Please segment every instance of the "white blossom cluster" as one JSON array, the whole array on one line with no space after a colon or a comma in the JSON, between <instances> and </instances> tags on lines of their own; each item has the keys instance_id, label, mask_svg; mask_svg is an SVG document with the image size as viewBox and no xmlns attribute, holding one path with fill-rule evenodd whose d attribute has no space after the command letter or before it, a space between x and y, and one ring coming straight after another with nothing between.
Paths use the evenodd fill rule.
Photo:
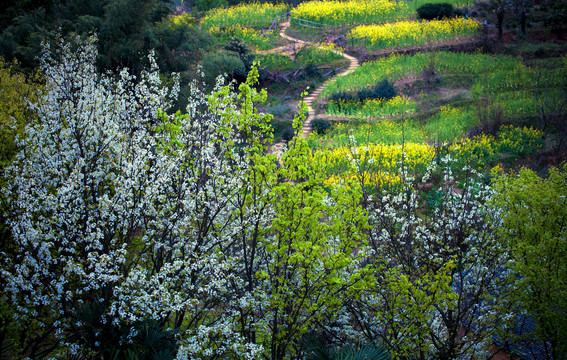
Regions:
<instances>
[{"instance_id":1,"label":"white blossom cluster","mask_svg":"<svg viewBox=\"0 0 567 360\"><path fill-rule=\"evenodd\" d=\"M169 89L161 83L157 65L150 54L150 69L136 79L124 69L118 76L98 75L95 67L96 39L85 43L61 43L55 57L48 47L40 60L49 92L35 107L41 121L29 125L20 143L22 150L9 170L10 182L5 190L13 213L9 222L18 248L17 254L2 271L14 303L19 304L17 317L36 318L44 328L53 326L61 337L66 337L82 325L73 320L84 303L103 303L106 308L101 322L124 326L146 319L163 321L177 316L183 342L179 358L194 358L193 353L224 352L227 346L247 358L255 357L261 347L246 342L234 329L234 320L221 312L233 269L223 251L228 247L235 232L236 196L246 187L251 143L246 137L247 130L264 120L260 115L246 123L241 122L240 102L228 88L217 87L215 94L206 95L193 83L186 116L165 115L178 93L178 83ZM204 352L213 337L218 345Z\"/></svg>"},{"instance_id":2,"label":"white blossom cluster","mask_svg":"<svg viewBox=\"0 0 567 360\"><path fill-rule=\"evenodd\" d=\"M452 158L444 157L438 166L432 165L420 183L409 176L404 176L406 184L403 190L396 193L386 192L370 203L369 220L372 225L369 238L370 254L366 261L372 266L376 284L358 300L351 302L341 310L341 323L330 329L336 336L358 340L361 335L368 340L385 343L399 356L415 356L420 353L441 358L468 358L472 355L479 356L489 349L495 328L495 307L508 255L498 241L496 229L500 221L500 215L486 205L493 193L471 169L462 169L472 172L465 183L456 183L451 170ZM443 171L442 184L437 190L443 197L430 214L424 214L424 200L418 189L423 187L439 165Z\"/></svg>"}]
</instances>

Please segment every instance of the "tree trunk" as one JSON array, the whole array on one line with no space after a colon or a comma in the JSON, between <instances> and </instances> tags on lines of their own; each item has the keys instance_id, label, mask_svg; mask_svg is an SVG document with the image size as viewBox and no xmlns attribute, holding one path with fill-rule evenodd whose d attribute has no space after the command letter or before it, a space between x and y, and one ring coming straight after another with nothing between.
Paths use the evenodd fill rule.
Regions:
<instances>
[{"instance_id":1,"label":"tree trunk","mask_svg":"<svg viewBox=\"0 0 567 360\"><path fill-rule=\"evenodd\" d=\"M497 11L498 29L498 36L501 41L503 34L504 10L500 8Z\"/></svg>"},{"instance_id":2,"label":"tree trunk","mask_svg":"<svg viewBox=\"0 0 567 360\"><path fill-rule=\"evenodd\" d=\"M520 17L521 31L522 35L526 35L527 16L525 7L522 6L520 10Z\"/></svg>"}]
</instances>

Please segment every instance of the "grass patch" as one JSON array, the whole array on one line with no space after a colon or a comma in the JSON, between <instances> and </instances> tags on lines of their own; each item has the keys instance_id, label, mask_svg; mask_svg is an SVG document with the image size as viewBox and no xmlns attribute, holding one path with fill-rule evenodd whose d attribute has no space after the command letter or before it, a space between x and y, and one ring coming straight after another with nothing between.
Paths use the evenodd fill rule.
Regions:
<instances>
[{"instance_id":1,"label":"grass patch","mask_svg":"<svg viewBox=\"0 0 567 360\"><path fill-rule=\"evenodd\" d=\"M417 106L416 102L406 97L398 96L390 100L386 101L378 99L368 100L363 102L355 101L329 101L327 104L327 114L337 116L347 116L359 118L373 118L384 119L401 115L414 114L417 110Z\"/></svg>"},{"instance_id":2,"label":"grass patch","mask_svg":"<svg viewBox=\"0 0 567 360\"><path fill-rule=\"evenodd\" d=\"M399 145L405 142L411 142L420 143L427 138L422 126L418 122L411 120L371 121L358 120L346 122L342 122L334 123L331 129L321 136L313 134L309 136L308 141L310 147L314 149L334 149L339 147L350 146L352 139L358 144L378 144Z\"/></svg>"},{"instance_id":3,"label":"grass patch","mask_svg":"<svg viewBox=\"0 0 567 360\"><path fill-rule=\"evenodd\" d=\"M427 136L427 141L437 143L452 142L465 136L468 131L479 123L477 115L474 111L460 108L454 108L449 106L441 107L440 111L428 119L424 126L424 130Z\"/></svg>"},{"instance_id":4,"label":"grass patch","mask_svg":"<svg viewBox=\"0 0 567 360\"><path fill-rule=\"evenodd\" d=\"M238 26L230 26L225 28L211 27L208 32L215 37L218 43L222 43L223 44L228 43L231 38L234 37L241 39L248 46L253 50L267 50L278 46L284 42L276 30L266 31L259 31L252 28L245 28Z\"/></svg>"}]
</instances>

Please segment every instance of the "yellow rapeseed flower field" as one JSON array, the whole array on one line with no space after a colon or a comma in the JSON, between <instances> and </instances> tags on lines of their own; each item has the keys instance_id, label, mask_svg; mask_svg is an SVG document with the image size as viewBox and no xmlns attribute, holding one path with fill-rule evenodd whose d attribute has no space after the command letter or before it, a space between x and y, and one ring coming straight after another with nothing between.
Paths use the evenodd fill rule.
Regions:
<instances>
[{"instance_id":1,"label":"yellow rapeseed flower field","mask_svg":"<svg viewBox=\"0 0 567 360\"><path fill-rule=\"evenodd\" d=\"M327 184L339 183L361 178L365 186L393 186L403 183L399 173L402 165L411 173L424 171L434 158L435 152L433 148L427 144L407 143L403 145L394 145L372 144L353 148L343 147L332 150L322 151L321 156L326 162L328 166L329 176L327 180Z\"/></svg>"},{"instance_id":2,"label":"yellow rapeseed flower field","mask_svg":"<svg viewBox=\"0 0 567 360\"><path fill-rule=\"evenodd\" d=\"M472 36L480 28L480 24L477 20L461 18L449 19L417 22L418 21L403 21L395 23L380 25L364 25L356 27L348 34L350 39L359 39L369 50L378 50L388 48L396 48L422 45L432 42L447 41Z\"/></svg>"},{"instance_id":3,"label":"yellow rapeseed flower field","mask_svg":"<svg viewBox=\"0 0 567 360\"><path fill-rule=\"evenodd\" d=\"M292 10L291 15L294 17L329 25L351 25L381 23L397 21L409 19L414 14L405 2L401 1L381 0L375 0L365 1L359 0L339 1L333 0L331 1L311 1L302 3Z\"/></svg>"},{"instance_id":4,"label":"yellow rapeseed flower field","mask_svg":"<svg viewBox=\"0 0 567 360\"><path fill-rule=\"evenodd\" d=\"M252 3L248 4L244 3L239 5L227 8L217 8L213 9L202 19L201 24L202 29L207 30L214 26L221 28L233 26L250 27L255 27L262 28L270 26L275 18L286 13L287 8L284 4L258 3Z\"/></svg>"}]
</instances>

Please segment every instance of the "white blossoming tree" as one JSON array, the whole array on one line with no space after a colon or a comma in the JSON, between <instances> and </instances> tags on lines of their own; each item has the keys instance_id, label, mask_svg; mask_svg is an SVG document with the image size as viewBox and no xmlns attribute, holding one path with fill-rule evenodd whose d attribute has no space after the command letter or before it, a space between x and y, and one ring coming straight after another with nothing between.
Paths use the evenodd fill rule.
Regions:
<instances>
[{"instance_id":1,"label":"white blossoming tree","mask_svg":"<svg viewBox=\"0 0 567 360\"><path fill-rule=\"evenodd\" d=\"M88 350L98 352L109 338L115 340L115 352L126 351L126 344L139 333L134 326L149 320L178 331L189 331L185 338L217 336L239 351L250 352L223 317L212 316L222 309L231 267L221 252L233 230L231 224L235 214L233 200L248 179L250 154L265 150L260 143L261 135L267 135L267 118L256 113L252 103L262 96L245 83L239 96L234 95L228 87L219 87L210 95L204 95L194 84L187 114L165 115L178 90L175 85L170 91L160 83L158 69L150 56L152 67L136 84L125 69L118 77L100 76L95 71L96 46L94 40L81 44L61 44L56 59L46 50L41 61L49 93L35 106L41 120L30 125L20 143L23 149L10 169L11 228L18 251L2 272L21 320L35 318L47 334L53 333L59 341L85 345ZM31 358L51 348L43 346L29 351Z\"/></svg>"},{"instance_id":2,"label":"white blossoming tree","mask_svg":"<svg viewBox=\"0 0 567 360\"><path fill-rule=\"evenodd\" d=\"M285 359L300 351L301 338L323 318L332 318L350 294L365 287L365 267L359 261L364 255L366 213L360 208L360 190L327 191L322 185L321 161L311 155L304 139L294 139L279 166L276 155L265 154L270 139L269 116L257 113L254 104L267 96L251 87L258 75L254 68L238 93L219 85L207 96L194 83L186 112L168 115L168 110L178 91L161 85L157 66L150 55L151 68L136 82L125 69L116 77L98 75L95 69L95 39L85 43L60 44L56 52L45 51L41 62L47 83L48 94L34 106L40 119L29 126L20 142L22 150L9 170L9 186L4 190L10 201L10 225L14 239L15 256L5 257L2 274L19 323L36 322L34 345L21 353L32 358L47 355L61 357L68 351L107 357L206 359L219 357ZM302 114L296 121L296 128L301 127Z\"/></svg>"},{"instance_id":3,"label":"white blossoming tree","mask_svg":"<svg viewBox=\"0 0 567 360\"><path fill-rule=\"evenodd\" d=\"M372 228L369 234L370 255L367 261L372 264L375 284L342 309L346 321L345 326L334 330L335 336L342 338L355 338L381 342L387 345L395 356L425 359L432 357L442 359L466 358L472 355L479 356L489 350L495 330L495 303L506 273L504 268L509 256L500 243L496 231L500 218L498 212L488 206L487 201L492 197L492 190L481 182L478 175L473 170L464 173L464 181L458 181L452 174L453 159L445 156L438 165L432 164L423 178L416 179L401 165L399 172L403 179L401 187L393 191L381 188L365 198ZM427 205L422 190L437 186L438 202ZM435 173L435 181L428 178ZM358 156L353 152L353 162Z\"/></svg>"}]
</instances>

